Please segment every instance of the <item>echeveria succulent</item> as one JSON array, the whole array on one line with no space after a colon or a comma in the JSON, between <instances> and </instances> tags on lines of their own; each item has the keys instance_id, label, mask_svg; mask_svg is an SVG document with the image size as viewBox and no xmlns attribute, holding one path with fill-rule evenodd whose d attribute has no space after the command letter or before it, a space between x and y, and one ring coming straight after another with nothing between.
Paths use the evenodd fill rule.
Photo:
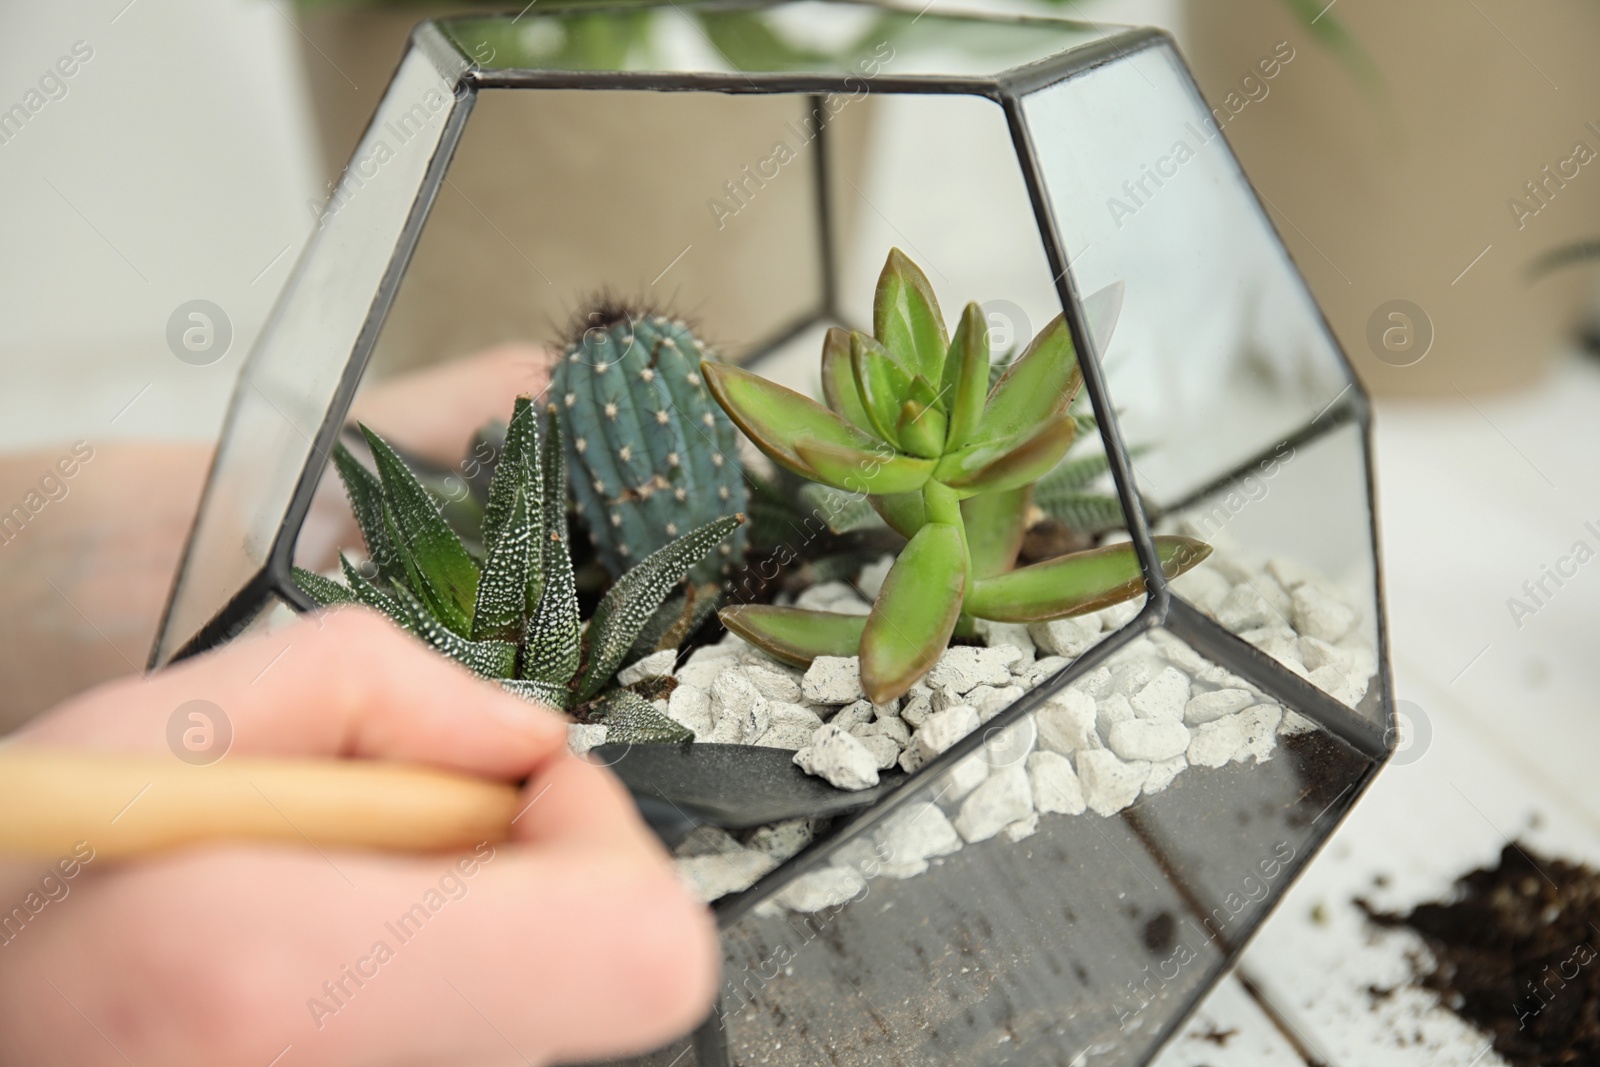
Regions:
<instances>
[{"instance_id":1,"label":"echeveria succulent","mask_svg":"<svg viewBox=\"0 0 1600 1067\"><path fill-rule=\"evenodd\" d=\"M904 692L933 665L957 630L970 633L974 619L1029 623L1087 613L1143 594L1144 582L1136 552L1124 542L1015 567L1034 483L1054 470L1074 440L1079 421L1067 410L1083 381L1068 326L1061 315L1046 325L992 386L987 324L977 303L967 305L951 337L925 274L899 250L892 250L877 285L872 335L835 328L827 333L820 364L826 406L735 366L705 361L701 370L716 399L751 440L778 465L817 482L866 496L888 524L907 539L867 617L755 604L725 607L719 614L727 627L782 660L804 665L819 655L859 655L863 689L874 702L888 701ZM1162 536L1155 539L1164 571L1173 577L1204 559L1210 546L1187 537Z\"/></svg>"},{"instance_id":2,"label":"echeveria succulent","mask_svg":"<svg viewBox=\"0 0 1600 1067\"><path fill-rule=\"evenodd\" d=\"M333 456L365 541L371 566L366 573L341 554L344 584L298 568L295 577L303 592L320 605L354 601L376 609L435 648L511 692L607 724L610 740L639 742L692 740L693 735L633 692L612 686L614 675L646 635L658 637L674 628L662 612L694 618L694 596L668 599L690 568L744 521L740 514L714 520L668 543L622 574L600 601L586 627L581 621L566 524L567 486L559 422L553 409L544 436L529 397L517 401L490 485L481 528L482 555L471 552L409 466L382 437L363 426L376 474L341 445Z\"/></svg>"}]
</instances>

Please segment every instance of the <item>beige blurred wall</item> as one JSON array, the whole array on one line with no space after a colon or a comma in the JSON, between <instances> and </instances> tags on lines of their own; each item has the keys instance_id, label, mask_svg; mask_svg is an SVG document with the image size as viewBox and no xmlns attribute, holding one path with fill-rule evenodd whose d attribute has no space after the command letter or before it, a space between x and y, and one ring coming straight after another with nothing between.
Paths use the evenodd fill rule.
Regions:
<instances>
[{"instance_id":1,"label":"beige blurred wall","mask_svg":"<svg viewBox=\"0 0 1600 1067\"><path fill-rule=\"evenodd\" d=\"M1382 393L1450 396L1513 388L1537 379L1566 349L1591 306L1590 272L1570 269L1532 284L1525 273L1533 259L1564 242L1600 235L1600 157L1551 181L1542 168L1563 166L1580 143L1600 155L1600 5L1584 0L1471 0L1340 0L1328 13L1345 23L1371 56L1381 77L1381 88L1366 83L1289 16L1281 0L1191 0L1186 8L1185 50L1209 102L1219 107L1281 42L1290 41L1296 58L1269 84L1269 96L1246 105L1225 127L1228 137L1364 381ZM1402 366L1417 355L1431 322L1432 345L1420 361ZM1528 182L1544 182L1544 204L1529 194ZM1512 209L1518 198L1538 214Z\"/></svg>"}]
</instances>

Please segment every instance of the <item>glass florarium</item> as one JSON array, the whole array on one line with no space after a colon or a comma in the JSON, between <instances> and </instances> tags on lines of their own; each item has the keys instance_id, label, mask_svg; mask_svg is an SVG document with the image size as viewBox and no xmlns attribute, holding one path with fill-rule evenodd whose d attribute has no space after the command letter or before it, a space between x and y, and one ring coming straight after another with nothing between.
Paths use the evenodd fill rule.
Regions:
<instances>
[{"instance_id":1,"label":"glass florarium","mask_svg":"<svg viewBox=\"0 0 1600 1067\"><path fill-rule=\"evenodd\" d=\"M809 0L790 3L541 4L517 14L421 24L242 375L152 661L158 666L314 605L359 600L505 688L570 712L573 744L613 763L723 927L725 970L721 1003L698 1032L640 1062L716 1064L1145 1064L1226 968L1388 757L1392 717L1369 466L1368 403L1223 136L1231 112L1204 103L1169 38L1157 31ZM548 343L550 360L454 467L408 453L405 418L350 415L385 380L507 336ZM715 766L720 798L695 794L693 773ZM811 807L782 811L778 783Z\"/></svg>"}]
</instances>

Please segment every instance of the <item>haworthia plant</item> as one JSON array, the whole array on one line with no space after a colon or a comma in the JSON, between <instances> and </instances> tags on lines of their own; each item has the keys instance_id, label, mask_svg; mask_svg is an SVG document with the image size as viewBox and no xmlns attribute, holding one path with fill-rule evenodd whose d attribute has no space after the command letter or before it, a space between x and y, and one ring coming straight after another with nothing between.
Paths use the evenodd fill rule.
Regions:
<instances>
[{"instance_id":1,"label":"haworthia plant","mask_svg":"<svg viewBox=\"0 0 1600 1067\"><path fill-rule=\"evenodd\" d=\"M602 563L614 577L693 527L746 509L746 494L734 427L707 393L698 365L707 348L683 322L609 303L586 314L553 371L551 391L570 430L564 441L579 514ZM744 534L737 530L690 571L695 582L716 581L744 557Z\"/></svg>"},{"instance_id":2,"label":"haworthia plant","mask_svg":"<svg viewBox=\"0 0 1600 1067\"><path fill-rule=\"evenodd\" d=\"M376 473L340 444L334 459L365 541L370 566L363 570L341 554L343 583L297 568L297 584L316 604L359 603L377 610L436 649L511 692L608 725L608 740L639 743L693 740L693 734L633 693L613 686L615 671L646 642L655 647L677 627L680 641L708 593L675 591L691 568L744 521L740 513L708 522L650 553L612 585L585 626L581 619L566 527L567 487L559 418L552 406L544 431L530 398L516 401L502 453L491 480L481 526L481 556L469 551L417 476L381 436L363 426Z\"/></svg>"},{"instance_id":3,"label":"haworthia plant","mask_svg":"<svg viewBox=\"0 0 1600 1067\"><path fill-rule=\"evenodd\" d=\"M780 659L802 665L819 655L859 655L863 689L875 703L901 695L934 663L958 629L969 633L976 619L1031 623L1093 611L1142 594L1145 582L1132 545L1111 545L1018 568L1015 564L1036 482L1056 469L1078 433L1081 418L1067 411L1082 381L1067 322L1058 315L992 384L987 324L977 303L968 304L953 335L949 334L931 287L922 271L896 248L889 256L876 288L872 335L831 329L824 342L821 367L827 407L732 365L704 362L701 369L717 400L749 438L779 466L824 485L865 496L888 524L908 539L865 619L822 611L749 604L721 610L724 625ZM1211 548L1186 536L1156 538L1162 569L1170 578L1198 564Z\"/></svg>"}]
</instances>

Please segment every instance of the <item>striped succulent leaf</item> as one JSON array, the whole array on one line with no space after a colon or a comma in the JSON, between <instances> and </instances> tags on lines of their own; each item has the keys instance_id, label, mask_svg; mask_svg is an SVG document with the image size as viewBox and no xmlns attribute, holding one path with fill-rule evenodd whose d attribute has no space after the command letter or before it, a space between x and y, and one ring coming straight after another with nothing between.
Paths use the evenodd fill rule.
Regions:
<instances>
[{"instance_id":1,"label":"striped succulent leaf","mask_svg":"<svg viewBox=\"0 0 1600 1067\"><path fill-rule=\"evenodd\" d=\"M542 481L543 515L540 536L541 564L537 576L530 575L526 601L530 617L522 678L567 685L577 673L581 656L581 624L566 516L567 484L558 414L550 410L548 431L540 451L539 472L528 476Z\"/></svg>"},{"instance_id":2,"label":"striped succulent leaf","mask_svg":"<svg viewBox=\"0 0 1600 1067\"><path fill-rule=\"evenodd\" d=\"M587 638L587 661L577 691L580 699L590 699L608 682L637 638L673 587L683 580L693 565L745 521L743 514L717 519L659 549L618 579L601 601L589 623Z\"/></svg>"},{"instance_id":3,"label":"striped succulent leaf","mask_svg":"<svg viewBox=\"0 0 1600 1067\"><path fill-rule=\"evenodd\" d=\"M650 701L627 689L616 689L588 714L591 721L604 724L607 728L606 739L608 743L642 744L691 742L696 739L693 732L656 709Z\"/></svg>"}]
</instances>

